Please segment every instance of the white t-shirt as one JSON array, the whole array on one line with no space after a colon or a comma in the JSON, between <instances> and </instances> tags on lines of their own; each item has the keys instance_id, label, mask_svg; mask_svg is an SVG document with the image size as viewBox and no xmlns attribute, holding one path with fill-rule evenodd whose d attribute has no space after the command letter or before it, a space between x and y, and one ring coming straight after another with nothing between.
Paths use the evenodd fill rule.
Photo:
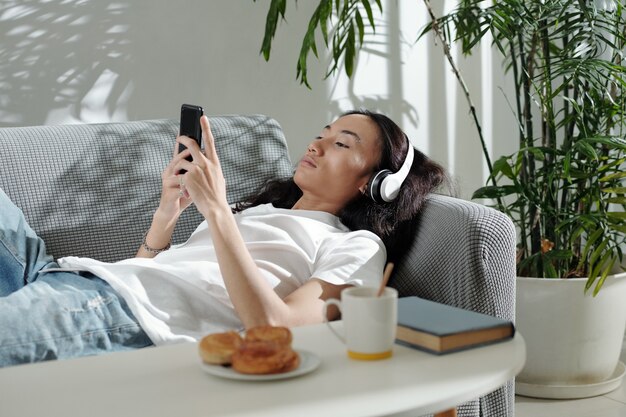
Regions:
<instances>
[{"instance_id":1,"label":"white t-shirt","mask_svg":"<svg viewBox=\"0 0 626 417\"><path fill-rule=\"evenodd\" d=\"M87 258L67 257L57 260L62 269L90 271L110 284L126 301L142 327L156 345L196 340L209 333L241 328L242 324L233 307L220 272L208 224L204 220L186 242L161 253L153 258L134 258L114 263L107 263ZM369 231L351 231L341 223L339 218L329 213L317 211L278 209L269 204L248 209L235 215L237 224L247 248L262 274L282 299L313 277L338 285L344 284L376 286L381 282L386 253L382 240Z\"/></svg>"}]
</instances>

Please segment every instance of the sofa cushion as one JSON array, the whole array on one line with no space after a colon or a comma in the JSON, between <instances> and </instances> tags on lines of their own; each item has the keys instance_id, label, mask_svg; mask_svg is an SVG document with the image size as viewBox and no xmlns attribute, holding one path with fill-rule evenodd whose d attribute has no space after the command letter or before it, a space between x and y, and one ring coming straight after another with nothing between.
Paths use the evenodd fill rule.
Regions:
<instances>
[{"instance_id":1,"label":"sofa cushion","mask_svg":"<svg viewBox=\"0 0 626 417\"><path fill-rule=\"evenodd\" d=\"M158 203L161 189L161 172L172 157L178 126L178 120L150 120L133 122L9 128L0 128L0 186L24 212L29 223L48 245L48 252L56 258L69 255L90 257L105 261L114 261L134 256ZM263 115L243 116L209 116L227 186L229 202L236 202L246 197L251 190L258 189L268 178L285 177L293 174L282 129L275 120ZM183 241L203 219L192 205L181 217L173 238L174 244Z\"/></svg>"}]
</instances>

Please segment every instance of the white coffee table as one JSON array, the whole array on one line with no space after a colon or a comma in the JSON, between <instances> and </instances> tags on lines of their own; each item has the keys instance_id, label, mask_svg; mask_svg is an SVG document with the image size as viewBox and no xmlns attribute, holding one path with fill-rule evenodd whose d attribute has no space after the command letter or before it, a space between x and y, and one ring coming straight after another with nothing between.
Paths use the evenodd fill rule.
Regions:
<instances>
[{"instance_id":1,"label":"white coffee table","mask_svg":"<svg viewBox=\"0 0 626 417\"><path fill-rule=\"evenodd\" d=\"M186 344L63 361L55 361L0 369L0 416L93 417L156 416L248 416L252 417L309 416L376 416L412 411L413 415L440 412L492 391L514 377L521 369L525 360L525 344L519 332L512 341L443 356L436 356L396 345L391 359L367 362L348 359L343 345L322 325L293 328L295 348L310 351L321 358L321 365L310 373L290 379L271 381L236 381L210 375L201 370L196 344Z\"/></svg>"}]
</instances>

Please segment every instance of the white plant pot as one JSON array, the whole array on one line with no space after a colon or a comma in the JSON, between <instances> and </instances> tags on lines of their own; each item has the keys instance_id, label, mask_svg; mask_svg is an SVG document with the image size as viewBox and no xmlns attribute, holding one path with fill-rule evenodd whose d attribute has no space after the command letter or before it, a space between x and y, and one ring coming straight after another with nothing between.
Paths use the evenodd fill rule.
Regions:
<instances>
[{"instance_id":1,"label":"white plant pot","mask_svg":"<svg viewBox=\"0 0 626 417\"><path fill-rule=\"evenodd\" d=\"M618 387L624 375L624 364L619 361L626 323L626 272L608 277L598 295L594 298L591 291L584 295L585 279L545 279L518 277L516 283L516 326L526 341L527 353L526 365L516 379L516 394L544 398L579 398L601 395Z\"/></svg>"}]
</instances>

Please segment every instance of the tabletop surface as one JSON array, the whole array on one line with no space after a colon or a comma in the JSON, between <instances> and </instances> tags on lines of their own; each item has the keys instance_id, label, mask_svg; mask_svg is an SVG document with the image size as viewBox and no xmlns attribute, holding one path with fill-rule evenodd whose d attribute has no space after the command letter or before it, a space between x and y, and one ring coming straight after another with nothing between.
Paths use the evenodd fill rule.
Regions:
<instances>
[{"instance_id":1,"label":"tabletop surface","mask_svg":"<svg viewBox=\"0 0 626 417\"><path fill-rule=\"evenodd\" d=\"M440 357L395 344L392 358L376 361L358 361L347 357L345 348L323 324L293 328L294 348L311 352L321 359L320 367L309 373L289 379L270 381L238 381L210 375L203 371L195 342L99 356L18 366L0 369L0 416L92 417L157 416L255 416L377 416L415 410L416 415L441 411L490 392L512 379L521 369L525 360L525 342L519 333L510 341L441 356Z\"/></svg>"}]
</instances>

